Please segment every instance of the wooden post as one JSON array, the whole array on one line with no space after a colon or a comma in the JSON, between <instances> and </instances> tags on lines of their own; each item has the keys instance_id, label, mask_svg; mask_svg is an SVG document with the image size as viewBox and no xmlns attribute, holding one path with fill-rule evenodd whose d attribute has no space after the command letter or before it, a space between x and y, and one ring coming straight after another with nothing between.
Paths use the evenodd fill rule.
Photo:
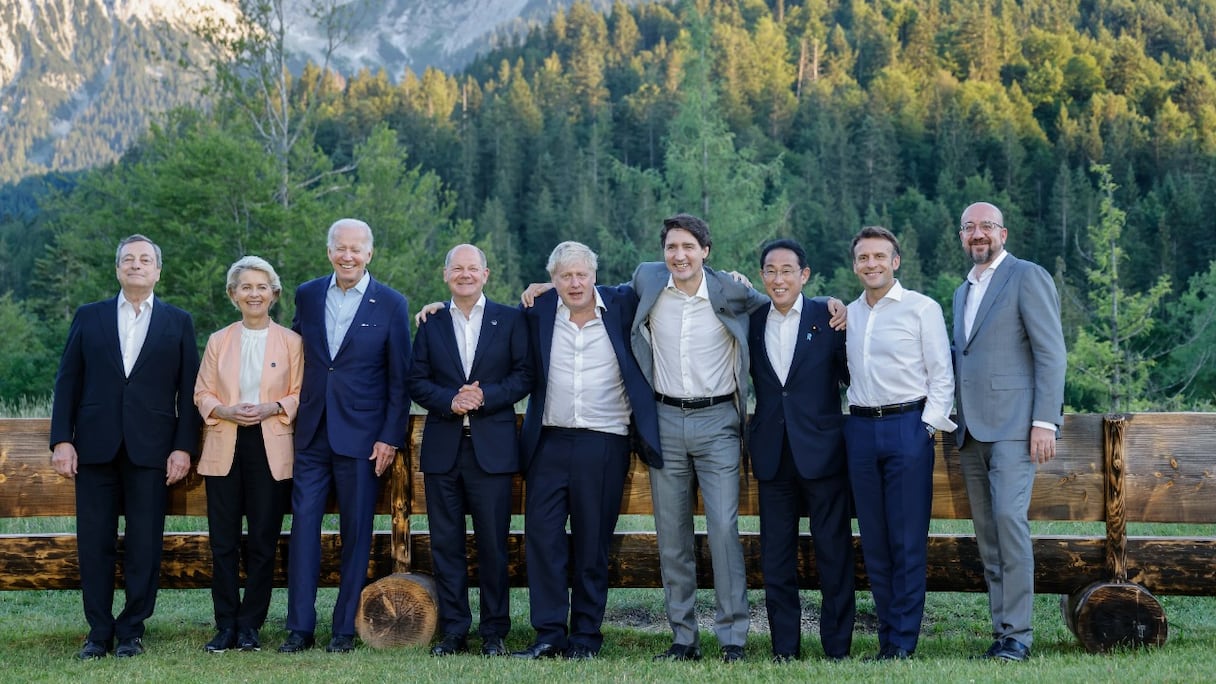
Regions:
<instances>
[{"instance_id":1,"label":"wooden post","mask_svg":"<svg viewBox=\"0 0 1216 684\"><path fill-rule=\"evenodd\" d=\"M434 582L430 576L411 573L412 555L410 532L410 515L412 511L413 475L410 456L415 449L414 426L417 420L411 417L411 429L407 431L410 443L396 455L390 475L391 519L392 528L390 547L393 563L393 574L382 578L366 587L361 594L356 620L356 630L363 642L374 647L427 645L433 638L437 625L438 602Z\"/></svg>"},{"instance_id":2,"label":"wooden post","mask_svg":"<svg viewBox=\"0 0 1216 684\"><path fill-rule=\"evenodd\" d=\"M1061 606L1065 623L1090 653L1105 652L1117 647L1161 646L1168 637L1168 626L1160 602L1143 586L1128 582L1126 521L1124 499L1125 471L1124 434L1130 417L1126 415L1113 415L1103 418L1106 528L1105 568L1112 581L1093 583L1070 596L1062 597Z\"/></svg>"}]
</instances>

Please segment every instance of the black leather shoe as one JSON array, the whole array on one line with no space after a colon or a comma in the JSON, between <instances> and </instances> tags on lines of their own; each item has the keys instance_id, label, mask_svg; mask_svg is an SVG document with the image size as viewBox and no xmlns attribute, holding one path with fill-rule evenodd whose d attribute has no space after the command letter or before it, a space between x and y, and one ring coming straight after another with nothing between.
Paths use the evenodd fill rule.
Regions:
<instances>
[{"instance_id":1,"label":"black leather shoe","mask_svg":"<svg viewBox=\"0 0 1216 684\"><path fill-rule=\"evenodd\" d=\"M230 627L220 628L212 639L204 646L204 650L209 653L222 653L236 646L236 633L234 629Z\"/></svg>"},{"instance_id":2,"label":"black leather shoe","mask_svg":"<svg viewBox=\"0 0 1216 684\"><path fill-rule=\"evenodd\" d=\"M994 658L1001 649L1003 645L1003 640L996 638L984 653L977 655L970 656L970 660L984 660Z\"/></svg>"},{"instance_id":3,"label":"black leather shoe","mask_svg":"<svg viewBox=\"0 0 1216 684\"><path fill-rule=\"evenodd\" d=\"M597 652L586 646L581 644L573 644L565 651L565 658L569 660L593 660L597 657Z\"/></svg>"},{"instance_id":4,"label":"black leather shoe","mask_svg":"<svg viewBox=\"0 0 1216 684\"><path fill-rule=\"evenodd\" d=\"M260 651L260 642L258 629L250 627L248 628L240 628L237 633L236 646L242 651L248 652L255 651Z\"/></svg>"},{"instance_id":5,"label":"black leather shoe","mask_svg":"<svg viewBox=\"0 0 1216 684\"><path fill-rule=\"evenodd\" d=\"M775 653L772 657L772 662L775 664L787 664L798 660L799 658L797 654L783 653Z\"/></svg>"},{"instance_id":6,"label":"black leather shoe","mask_svg":"<svg viewBox=\"0 0 1216 684\"><path fill-rule=\"evenodd\" d=\"M107 642L92 640L86 640L83 644L81 650L77 653L76 657L81 660L85 660L104 659L110 650Z\"/></svg>"},{"instance_id":7,"label":"black leather shoe","mask_svg":"<svg viewBox=\"0 0 1216 684\"><path fill-rule=\"evenodd\" d=\"M355 651L354 635L333 635L325 650L327 653L349 653Z\"/></svg>"},{"instance_id":8,"label":"black leather shoe","mask_svg":"<svg viewBox=\"0 0 1216 684\"><path fill-rule=\"evenodd\" d=\"M654 661L697 661L701 659L701 654L700 650L697 646L678 644L674 644L665 652L652 657Z\"/></svg>"},{"instance_id":9,"label":"black leather shoe","mask_svg":"<svg viewBox=\"0 0 1216 684\"><path fill-rule=\"evenodd\" d=\"M1021 662L1027 660L1030 656L1030 648L1011 637L1007 637L1002 642L1002 646L992 657L998 659L1009 661Z\"/></svg>"},{"instance_id":10,"label":"black leather shoe","mask_svg":"<svg viewBox=\"0 0 1216 684\"><path fill-rule=\"evenodd\" d=\"M468 652L467 642L467 638L463 635L449 633L443 635L439 643L432 647L430 652L432 656L446 656L464 653Z\"/></svg>"},{"instance_id":11,"label":"black leather shoe","mask_svg":"<svg viewBox=\"0 0 1216 684\"><path fill-rule=\"evenodd\" d=\"M127 658L137 656L144 653L144 649L141 637L126 637L118 640L114 653L115 657L120 658Z\"/></svg>"},{"instance_id":12,"label":"black leather shoe","mask_svg":"<svg viewBox=\"0 0 1216 684\"><path fill-rule=\"evenodd\" d=\"M890 647L883 652L879 654L877 659L881 661L894 660L909 660L912 658L912 654L905 649L898 647Z\"/></svg>"},{"instance_id":13,"label":"black leather shoe","mask_svg":"<svg viewBox=\"0 0 1216 684\"><path fill-rule=\"evenodd\" d=\"M278 648L278 652L288 654L298 653L313 648L315 644L314 634L310 633L298 631L291 631L286 639Z\"/></svg>"},{"instance_id":14,"label":"black leather shoe","mask_svg":"<svg viewBox=\"0 0 1216 684\"><path fill-rule=\"evenodd\" d=\"M511 652L511 655L516 658L527 659L556 658L563 655L564 650L552 644L541 642L536 642L527 647L525 650Z\"/></svg>"},{"instance_id":15,"label":"black leather shoe","mask_svg":"<svg viewBox=\"0 0 1216 684\"><path fill-rule=\"evenodd\" d=\"M742 646L734 645L728 645L721 648L721 657L723 662L728 663L743 661L745 658L744 650Z\"/></svg>"},{"instance_id":16,"label":"black leather shoe","mask_svg":"<svg viewBox=\"0 0 1216 684\"><path fill-rule=\"evenodd\" d=\"M505 656L509 654L505 646L504 640L500 637L487 637L482 640L481 655L489 657Z\"/></svg>"}]
</instances>

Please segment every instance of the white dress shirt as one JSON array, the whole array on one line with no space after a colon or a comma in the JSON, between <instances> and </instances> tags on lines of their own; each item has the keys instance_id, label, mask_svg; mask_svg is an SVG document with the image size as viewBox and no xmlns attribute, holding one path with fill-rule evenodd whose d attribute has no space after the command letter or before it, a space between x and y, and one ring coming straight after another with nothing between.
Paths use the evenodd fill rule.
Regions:
<instances>
[{"instance_id":1,"label":"white dress shirt","mask_svg":"<svg viewBox=\"0 0 1216 684\"><path fill-rule=\"evenodd\" d=\"M462 365L466 379L470 379L471 368L475 357L483 321L486 299L483 293L472 308L467 318L464 313L452 300L449 305L455 337Z\"/></svg>"},{"instance_id":2,"label":"white dress shirt","mask_svg":"<svg viewBox=\"0 0 1216 684\"><path fill-rule=\"evenodd\" d=\"M331 281L326 296L325 320L326 324L328 346L331 359L335 357L347 333L370 282L370 274L366 272L357 284L345 291L337 285L336 276L331 276Z\"/></svg>"},{"instance_id":3,"label":"white dress shirt","mask_svg":"<svg viewBox=\"0 0 1216 684\"><path fill-rule=\"evenodd\" d=\"M150 292L146 299L141 303L137 312L134 304L126 298L124 293L120 292L118 298L117 315L120 347L124 369L124 374L129 377L131 371L141 351L147 335L152 314L154 296Z\"/></svg>"},{"instance_id":4,"label":"white dress shirt","mask_svg":"<svg viewBox=\"0 0 1216 684\"><path fill-rule=\"evenodd\" d=\"M765 345L768 358L783 387L787 380L797 340L804 298L799 294L788 313L782 314L774 305L770 307L765 328Z\"/></svg>"},{"instance_id":5,"label":"white dress shirt","mask_svg":"<svg viewBox=\"0 0 1216 684\"><path fill-rule=\"evenodd\" d=\"M596 317L579 327L570 320L570 310L558 299L548 373L545 406L542 418L542 426L587 429L619 435L628 435L631 410L618 362L602 318L604 307L602 299L596 290Z\"/></svg>"},{"instance_id":6,"label":"white dress shirt","mask_svg":"<svg viewBox=\"0 0 1216 684\"><path fill-rule=\"evenodd\" d=\"M1007 251L1003 250L996 259L977 276L976 271L980 266L974 266L968 274L967 279L970 283L964 310L964 331L966 339L970 340L974 323L978 310L994 274L998 268L1008 255Z\"/></svg>"},{"instance_id":7,"label":"white dress shirt","mask_svg":"<svg viewBox=\"0 0 1216 684\"><path fill-rule=\"evenodd\" d=\"M240 399L242 403L255 404L260 403L260 396L261 380L268 336L269 327L261 329L250 329L242 326L241 341L241 362L239 375Z\"/></svg>"},{"instance_id":8,"label":"white dress shirt","mask_svg":"<svg viewBox=\"0 0 1216 684\"><path fill-rule=\"evenodd\" d=\"M890 290L872 308L867 302L865 293L848 305L849 332L846 345L851 382L847 394L849 404L864 407L878 407L926 399L921 420L939 430L952 431L957 427L949 418L954 396L954 379L948 339L940 305L933 299L914 291L904 289L896 279Z\"/></svg>"},{"instance_id":9,"label":"white dress shirt","mask_svg":"<svg viewBox=\"0 0 1216 684\"><path fill-rule=\"evenodd\" d=\"M706 278L703 278L696 294L691 296L675 287L674 280L669 276L668 286L659 295L649 315L649 323L654 354L654 390L662 394L683 399L712 397L733 394L736 389L735 373L737 348L736 341L716 315L709 299Z\"/></svg>"}]
</instances>

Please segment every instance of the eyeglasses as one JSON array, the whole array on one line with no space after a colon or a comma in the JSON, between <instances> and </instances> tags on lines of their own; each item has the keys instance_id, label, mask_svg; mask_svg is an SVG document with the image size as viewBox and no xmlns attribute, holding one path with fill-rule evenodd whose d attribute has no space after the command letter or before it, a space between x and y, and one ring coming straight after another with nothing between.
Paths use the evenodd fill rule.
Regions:
<instances>
[{"instance_id":1,"label":"eyeglasses","mask_svg":"<svg viewBox=\"0 0 1216 684\"><path fill-rule=\"evenodd\" d=\"M801 272L797 269L789 268L784 268L779 270L768 268L762 270L762 277L766 280L774 280L779 274L782 279L791 279Z\"/></svg>"},{"instance_id":2,"label":"eyeglasses","mask_svg":"<svg viewBox=\"0 0 1216 684\"><path fill-rule=\"evenodd\" d=\"M995 222L986 220L978 222L969 222L965 223L960 226L960 232L965 233L974 234L980 232L986 234L990 234L997 230L1005 228L1004 226Z\"/></svg>"}]
</instances>

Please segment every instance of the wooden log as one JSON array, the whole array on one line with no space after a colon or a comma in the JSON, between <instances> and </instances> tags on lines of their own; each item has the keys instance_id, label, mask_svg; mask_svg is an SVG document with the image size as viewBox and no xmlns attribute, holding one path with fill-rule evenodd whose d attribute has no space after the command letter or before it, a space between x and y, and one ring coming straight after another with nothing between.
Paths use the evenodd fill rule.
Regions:
<instances>
[{"instance_id":1,"label":"wooden log","mask_svg":"<svg viewBox=\"0 0 1216 684\"><path fill-rule=\"evenodd\" d=\"M1127 423L1127 415L1105 417L1103 424L1104 429L1105 489L1106 529L1106 552L1105 565L1111 579L1116 582L1127 582L1126 544L1127 546L1126 523L1124 512L1124 434Z\"/></svg>"},{"instance_id":2,"label":"wooden log","mask_svg":"<svg viewBox=\"0 0 1216 684\"><path fill-rule=\"evenodd\" d=\"M1107 652L1117 647L1151 647L1164 645L1168 636L1168 625L1161 604L1147 589L1134 583L1118 582L1096 582L1073 594L1062 597L1061 606L1065 622L1089 653Z\"/></svg>"},{"instance_id":3,"label":"wooden log","mask_svg":"<svg viewBox=\"0 0 1216 684\"><path fill-rule=\"evenodd\" d=\"M1126 515L1128 522L1167 522L1205 524L1216 524L1216 451L1210 447L1216 440L1216 413L1140 413L1130 415L1125 436L1126 484L1124 490Z\"/></svg>"},{"instance_id":4,"label":"wooden log","mask_svg":"<svg viewBox=\"0 0 1216 684\"><path fill-rule=\"evenodd\" d=\"M369 585L362 591L355 622L358 635L363 642L375 648L424 645L430 642L436 630L438 613L438 602L434 581L429 575L410 573L394 573Z\"/></svg>"}]
</instances>

